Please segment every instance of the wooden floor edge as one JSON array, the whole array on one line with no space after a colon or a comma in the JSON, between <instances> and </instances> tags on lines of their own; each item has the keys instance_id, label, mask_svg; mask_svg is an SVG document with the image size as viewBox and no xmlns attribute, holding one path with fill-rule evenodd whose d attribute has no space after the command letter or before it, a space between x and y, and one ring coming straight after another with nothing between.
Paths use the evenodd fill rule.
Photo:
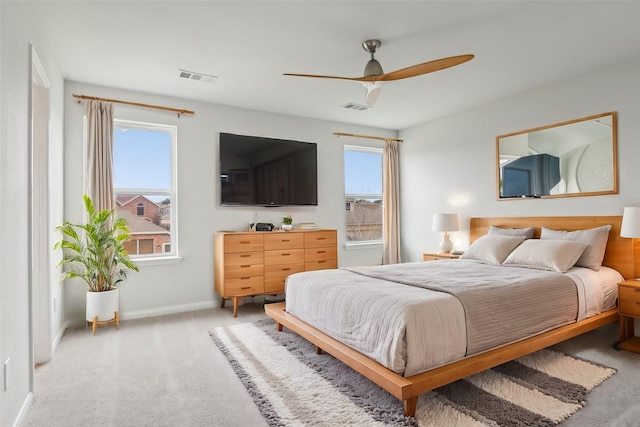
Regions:
<instances>
[{"instance_id":1,"label":"wooden floor edge","mask_svg":"<svg viewBox=\"0 0 640 427\"><path fill-rule=\"evenodd\" d=\"M409 377L403 377L342 343L327 335L285 311L286 302L265 305L265 313L279 324L286 327L333 356L363 375L404 402L405 415L415 415L415 410L407 412L419 395L473 374L477 373L572 338L618 320L617 309L607 311L575 323L569 324L543 333L536 336L470 357Z\"/></svg>"}]
</instances>

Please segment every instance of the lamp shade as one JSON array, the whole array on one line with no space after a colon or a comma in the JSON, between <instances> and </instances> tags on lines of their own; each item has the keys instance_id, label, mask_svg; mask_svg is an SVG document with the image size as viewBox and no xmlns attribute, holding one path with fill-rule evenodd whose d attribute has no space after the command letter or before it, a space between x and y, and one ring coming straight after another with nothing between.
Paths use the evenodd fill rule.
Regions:
<instances>
[{"instance_id":1,"label":"lamp shade","mask_svg":"<svg viewBox=\"0 0 640 427\"><path fill-rule=\"evenodd\" d=\"M432 231L439 231L443 232L454 231L459 231L458 214L433 214L433 224Z\"/></svg>"},{"instance_id":2,"label":"lamp shade","mask_svg":"<svg viewBox=\"0 0 640 427\"><path fill-rule=\"evenodd\" d=\"M623 216L620 234L621 237L634 238L640 238L640 207L625 207L623 212Z\"/></svg>"}]
</instances>

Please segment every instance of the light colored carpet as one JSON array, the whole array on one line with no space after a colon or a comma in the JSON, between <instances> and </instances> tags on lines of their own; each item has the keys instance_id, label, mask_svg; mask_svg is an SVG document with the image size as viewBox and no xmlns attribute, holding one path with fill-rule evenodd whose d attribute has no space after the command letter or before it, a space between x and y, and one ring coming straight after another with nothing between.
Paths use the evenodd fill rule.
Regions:
<instances>
[{"instance_id":1,"label":"light colored carpet","mask_svg":"<svg viewBox=\"0 0 640 427\"><path fill-rule=\"evenodd\" d=\"M98 329L95 338L89 329L81 328L67 331L56 351L52 362L36 367L34 402L24 426L52 427L101 426L206 426L257 427L268 426L250 396L223 355L213 344L208 332L218 326L247 323L266 318L262 304L255 302L241 306L237 318L233 318L229 307L123 321L118 332L113 326ZM587 406L561 423L561 427L637 427L640 414L640 354L614 350L611 346L618 338L617 324L611 324L557 345L554 349L615 368L618 372L587 395Z\"/></svg>"},{"instance_id":2,"label":"light colored carpet","mask_svg":"<svg viewBox=\"0 0 640 427\"><path fill-rule=\"evenodd\" d=\"M615 373L614 369L604 367L551 350L544 350L440 388L420 397L415 419L402 416L402 403L362 376L327 354L316 355L312 345L288 330L276 333L273 321L266 320L255 323L216 328L212 333L215 343L227 357L234 369L253 397L261 412L272 426L312 425L347 425L370 426L405 425L436 426L551 426L556 425L582 408L588 392Z\"/></svg>"}]
</instances>

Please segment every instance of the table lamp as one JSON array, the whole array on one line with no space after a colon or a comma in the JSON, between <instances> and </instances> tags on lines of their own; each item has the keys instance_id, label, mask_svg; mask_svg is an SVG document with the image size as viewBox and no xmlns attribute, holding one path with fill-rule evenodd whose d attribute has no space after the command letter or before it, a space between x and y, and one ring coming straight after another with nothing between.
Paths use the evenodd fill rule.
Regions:
<instances>
[{"instance_id":1,"label":"table lamp","mask_svg":"<svg viewBox=\"0 0 640 427\"><path fill-rule=\"evenodd\" d=\"M437 231L442 232L442 239L439 245L440 253L449 253L453 247L453 245L449 237L448 231L459 231L458 214L433 214L433 224L432 231Z\"/></svg>"},{"instance_id":2,"label":"table lamp","mask_svg":"<svg viewBox=\"0 0 640 427\"><path fill-rule=\"evenodd\" d=\"M621 237L632 238L640 238L640 207L625 207L623 212L623 216L620 234ZM636 278L635 280L640 280L640 278Z\"/></svg>"}]
</instances>

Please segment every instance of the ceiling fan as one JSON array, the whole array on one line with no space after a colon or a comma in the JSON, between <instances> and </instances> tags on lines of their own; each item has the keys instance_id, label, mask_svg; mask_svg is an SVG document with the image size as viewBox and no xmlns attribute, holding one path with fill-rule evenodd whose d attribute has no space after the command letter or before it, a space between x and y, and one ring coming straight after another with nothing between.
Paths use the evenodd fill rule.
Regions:
<instances>
[{"instance_id":1,"label":"ceiling fan","mask_svg":"<svg viewBox=\"0 0 640 427\"><path fill-rule=\"evenodd\" d=\"M417 76L437 71L458 65L473 59L475 55L469 54L456 56L439 59L419 64L388 73L384 73L381 65L374 57L375 52L381 45L381 41L373 39L362 43L364 50L370 53L371 58L366 64L363 77L357 77L353 78L347 77L303 74L285 73L286 76L294 76L320 78L337 79L355 81L360 83L366 88L365 100L367 104L371 106L375 103L379 96L380 89L383 83Z\"/></svg>"}]
</instances>

